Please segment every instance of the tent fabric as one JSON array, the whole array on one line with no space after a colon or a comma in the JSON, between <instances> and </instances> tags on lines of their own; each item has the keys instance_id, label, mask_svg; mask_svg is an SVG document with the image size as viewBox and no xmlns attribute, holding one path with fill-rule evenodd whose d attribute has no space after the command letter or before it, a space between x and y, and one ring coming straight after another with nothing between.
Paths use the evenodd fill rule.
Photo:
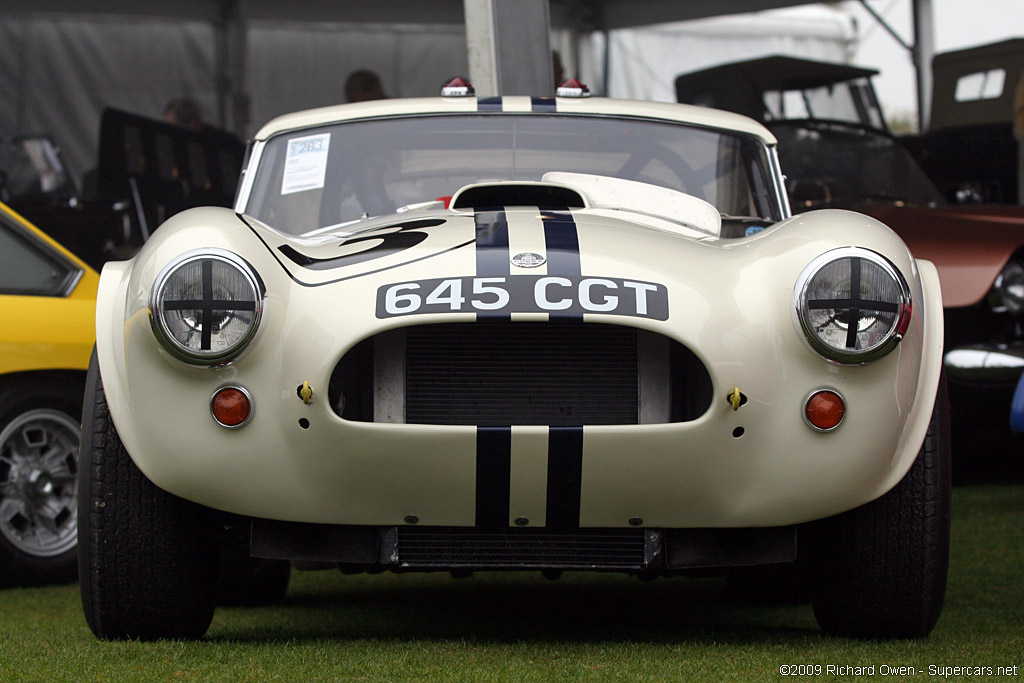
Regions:
<instances>
[{"instance_id":1,"label":"tent fabric","mask_svg":"<svg viewBox=\"0 0 1024 683\"><path fill-rule=\"evenodd\" d=\"M462 26L440 25L295 24L273 25L255 22L249 29L249 89L252 94L251 113L252 132L276 116L294 111L345 102L344 85L349 74L356 69L371 69L380 76L386 93L395 98L439 95L442 83L457 75L468 76L465 31Z\"/></svg>"},{"instance_id":2,"label":"tent fabric","mask_svg":"<svg viewBox=\"0 0 1024 683\"><path fill-rule=\"evenodd\" d=\"M49 16L0 18L0 136L48 133L61 148L75 178L96 166L100 116L106 106L159 119L171 98L186 96L197 101L205 122L219 126L215 28L206 22L104 16L60 20ZM250 94L250 133L274 116L296 110L344 102L344 82L351 70L373 68L382 78L386 92L392 96L435 95L446 78L468 72L464 27L448 25L280 24L250 22L248 33L247 87Z\"/></svg>"},{"instance_id":3,"label":"tent fabric","mask_svg":"<svg viewBox=\"0 0 1024 683\"><path fill-rule=\"evenodd\" d=\"M205 21L132 16L79 14L71 18L43 12L0 15L0 136L48 132L62 149L76 178L96 165L100 115L105 106L159 119L168 100L185 95L197 101L207 123L227 127L220 117L217 87L217 31ZM345 78L355 69L371 68L381 76L386 93L395 97L435 95L442 82L456 75L469 75L464 26L451 24L358 24L253 20L247 23L246 92L250 93L248 135L275 116L291 111L343 102ZM834 62L848 62L857 37L849 15L832 7L810 6L610 32L608 92L612 97L675 101L674 78L681 73L728 61L781 53ZM580 37L579 71L596 95L603 93L604 38L599 34ZM563 48L575 44L557 31L552 44ZM562 54L567 66L578 56Z\"/></svg>"},{"instance_id":4,"label":"tent fabric","mask_svg":"<svg viewBox=\"0 0 1024 683\"><path fill-rule=\"evenodd\" d=\"M108 106L161 118L164 106L174 96L189 96L197 101L204 112L213 112L216 102L212 27L200 22L164 23L153 21L105 19L91 21L29 18L0 20L0 111L0 135L48 133L63 150L66 161L76 177L96 165L100 113Z\"/></svg>"},{"instance_id":5,"label":"tent fabric","mask_svg":"<svg viewBox=\"0 0 1024 683\"><path fill-rule=\"evenodd\" d=\"M850 15L834 6L807 6L620 30L610 32L610 64L607 92L614 97L662 101L676 101L675 78L679 74L717 65L771 55L782 54L835 63L848 63L853 55L857 40L856 28ZM602 63L603 41L594 41L595 62Z\"/></svg>"}]
</instances>

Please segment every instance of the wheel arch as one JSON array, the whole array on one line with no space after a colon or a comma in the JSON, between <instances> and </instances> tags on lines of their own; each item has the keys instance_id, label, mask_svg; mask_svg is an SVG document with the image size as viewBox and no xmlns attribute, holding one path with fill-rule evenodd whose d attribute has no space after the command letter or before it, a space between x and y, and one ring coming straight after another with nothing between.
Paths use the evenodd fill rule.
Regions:
<instances>
[{"instance_id":1,"label":"wheel arch","mask_svg":"<svg viewBox=\"0 0 1024 683\"><path fill-rule=\"evenodd\" d=\"M68 394L69 403L77 406L75 413L75 417L81 417L81 406L84 395L87 374L85 369L68 369L64 370L50 370L24 371L0 375L0 410L2 410L7 397L15 395L19 392L28 392L37 387L47 391L59 387L62 393L64 389L73 392Z\"/></svg>"}]
</instances>

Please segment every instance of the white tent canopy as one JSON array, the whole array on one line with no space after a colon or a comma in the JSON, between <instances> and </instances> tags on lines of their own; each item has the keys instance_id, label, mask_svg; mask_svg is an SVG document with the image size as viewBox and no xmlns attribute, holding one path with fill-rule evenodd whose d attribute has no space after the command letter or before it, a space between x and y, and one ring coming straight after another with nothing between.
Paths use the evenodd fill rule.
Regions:
<instances>
[{"instance_id":1,"label":"white tent canopy","mask_svg":"<svg viewBox=\"0 0 1024 683\"><path fill-rule=\"evenodd\" d=\"M615 97L675 102L674 80L677 75L724 63L777 54L848 64L856 49L857 35L853 20L848 13L835 6L809 5L750 14L720 17L616 30L609 33L611 59L607 81L609 94ZM598 36L594 50L603 50L603 36Z\"/></svg>"}]
</instances>

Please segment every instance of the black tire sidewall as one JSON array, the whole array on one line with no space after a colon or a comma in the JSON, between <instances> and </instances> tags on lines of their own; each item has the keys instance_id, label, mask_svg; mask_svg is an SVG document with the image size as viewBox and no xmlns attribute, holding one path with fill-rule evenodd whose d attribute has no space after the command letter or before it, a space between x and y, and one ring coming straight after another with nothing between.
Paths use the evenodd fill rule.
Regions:
<instances>
[{"instance_id":1,"label":"black tire sidewall","mask_svg":"<svg viewBox=\"0 0 1024 683\"><path fill-rule=\"evenodd\" d=\"M212 621L217 574L210 510L159 489L140 472L125 449L108 412L95 350L87 378L79 492L79 565L81 598L86 620L94 634L103 639L122 638L149 640L167 638L195 639L203 635Z\"/></svg>"},{"instance_id":2,"label":"black tire sidewall","mask_svg":"<svg viewBox=\"0 0 1024 683\"><path fill-rule=\"evenodd\" d=\"M810 537L816 569L814 612L820 626L830 634L860 638L920 638L929 635L941 613L948 573L951 511L951 468L948 399L945 382L942 378L926 438L910 470L893 489L872 502L814 525Z\"/></svg>"}]
</instances>

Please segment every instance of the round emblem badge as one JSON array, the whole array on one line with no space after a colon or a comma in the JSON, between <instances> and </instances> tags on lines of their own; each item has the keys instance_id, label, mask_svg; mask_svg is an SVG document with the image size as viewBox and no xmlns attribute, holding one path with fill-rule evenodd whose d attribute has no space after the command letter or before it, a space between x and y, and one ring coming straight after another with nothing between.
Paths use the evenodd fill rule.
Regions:
<instances>
[{"instance_id":1,"label":"round emblem badge","mask_svg":"<svg viewBox=\"0 0 1024 683\"><path fill-rule=\"evenodd\" d=\"M543 255L532 252L523 252L512 256L511 261L513 265L524 268L533 268L541 266L546 262L546 258Z\"/></svg>"}]
</instances>

